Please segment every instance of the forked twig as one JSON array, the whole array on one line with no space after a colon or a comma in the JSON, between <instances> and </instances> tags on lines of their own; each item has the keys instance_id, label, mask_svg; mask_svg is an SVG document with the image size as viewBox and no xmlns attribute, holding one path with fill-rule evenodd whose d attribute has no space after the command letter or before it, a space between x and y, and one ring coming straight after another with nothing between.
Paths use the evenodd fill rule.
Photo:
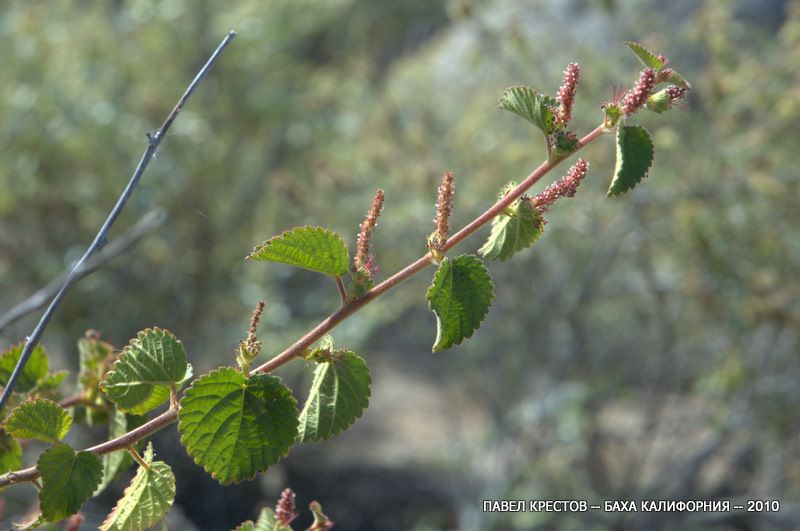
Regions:
<instances>
[{"instance_id":1,"label":"forked twig","mask_svg":"<svg viewBox=\"0 0 800 531\"><path fill-rule=\"evenodd\" d=\"M53 315L71 287L79 280L79 272L85 262L106 244L108 232L132 194L147 167L155 155L161 142L184 105L206 75L223 51L236 35L232 30L222 41L188 87L162 125L155 133L147 135L148 140L146 148L130 180L101 228L84 254L72 268L31 334L27 339L22 353L0 398L0 411L5 406L32 352Z\"/></svg>"}]
</instances>

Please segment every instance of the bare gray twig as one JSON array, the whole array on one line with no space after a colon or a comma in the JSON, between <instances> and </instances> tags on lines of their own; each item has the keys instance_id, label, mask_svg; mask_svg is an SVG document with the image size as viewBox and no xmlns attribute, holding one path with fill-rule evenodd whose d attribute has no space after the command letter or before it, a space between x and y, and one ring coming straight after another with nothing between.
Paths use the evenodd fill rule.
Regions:
<instances>
[{"instance_id":1,"label":"bare gray twig","mask_svg":"<svg viewBox=\"0 0 800 531\"><path fill-rule=\"evenodd\" d=\"M146 214L133 226L82 265L75 273L75 282L79 281L134 246L144 237L162 225L166 217L165 211L159 208L151 211ZM69 273L68 269L20 303L14 306L0 316L0 332L26 315L45 306L62 286Z\"/></svg>"},{"instance_id":2,"label":"bare gray twig","mask_svg":"<svg viewBox=\"0 0 800 531\"><path fill-rule=\"evenodd\" d=\"M223 51L236 35L232 30L223 40L190 84L162 125L155 133L147 135L148 141L143 154L132 176L117 202L91 244L66 277L60 289L54 297L32 333L28 338L18 361L0 398L0 411L5 406L22 371L52 316L71 287L78 279L77 273L91 257L107 243L107 234L130 197L150 162L154 157L162 140L187 101Z\"/></svg>"}]
</instances>

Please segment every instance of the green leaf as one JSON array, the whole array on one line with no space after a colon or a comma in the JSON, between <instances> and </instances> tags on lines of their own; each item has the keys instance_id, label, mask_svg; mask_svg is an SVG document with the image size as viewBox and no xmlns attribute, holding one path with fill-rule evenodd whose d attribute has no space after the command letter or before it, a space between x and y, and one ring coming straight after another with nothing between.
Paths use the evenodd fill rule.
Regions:
<instances>
[{"instance_id":1,"label":"green leaf","mask_svg":"<svg viewBox=\"0 0 800 531\"><path fill-rule=\"evenodd\" d=\"M526 201L518 200L508 213L501 214L492 219L490 235L485 243L478 251L485 259L505 261L517 252L532 246L542 234L544 226L541 214Z\"/></svg>"},{"instance_id":2,"label":"green leaf","mask_svg":"<svg viewBox=\"0 0 800 531\"><path fill-rule=\"evenodd\" d=\"M170 386L183 380L187 371L186 355L182 343L168 331L157 328L142 330L124 349L119 359L101 383L101 387L109 399L114 402L121 411L137 414L145 414L166 401L170 393Z\"/></svg>"},{"instance_id":3,"label":"green leaf","mask_svg":"<svg viewBox=\"0 0 800 531\"><path fill-rule=\"evenodd\" d=\"M328 350L325 354L312 355L317 363L311 388L306 404L299 418L299 425L298 439L305 442L328 439L346 429L358 419L369 402L371 377L365 361L352 352L343 350L333 351Z\"/></svg>"},{"instance_id":4,"label":"green leaf","mask_svg":"<svg viewBox=\"0 0 800 531\"><path fill-rule=\"evenodd\" d=\"M171 469L166 463L159 461L153 461L154 456L151 442L144 453L143 460L148 466L140 466L135 476L114 508L100 527L104 531L136 531L152 527L164 517L172 506L176 492L175 477Z\"/></svg>"},{"instance_id":5,"label":"green leaf","mask_svg":"<svg viewBox=\"0 0 800 531\"><path fill-rule=\"evenodd\" d=\"M21 468L22 464L22 452L19 443L9 434L5 432L0 432L0 474Z\"/></svg>"},{"instance_id":6,"label":"green leaf","mask_svg":"<svg viewBox=\"0 0 800 531\"><path fill-rule=\"evenodd\" d=\"M607 195L609 197L621 194L631 189L646 176L652 162L654 154L654 145L647 131L642 126L628 126L620 125L617 130L616 164L613 177Z\"/></svg>"},{"instance_id":7,"label":"green leaf","mask_svg":"<svg viewBox=\"0 0 800 531\"><path fill-rule=\"evenodd\" d=\"M547 135L553 133L556 128L554 109L557 105L556 99L536 93L531 87L517 86L506 89L500 98L498 108L510 111L524 118L539 128Z\"/></svg>"},{"instance_id":8,"label":"green leaf","mask_svg":"<svg viewBox=\"0 0 800 531\"><path fill-rule=\"evenodd\" d=\"M264 471L286 454L296 439L298 422L296 404L290 390L275 377L265 374L255 374L247 377L237 370L225 367L211 372L195 380L183 395L179 412L179 430L182 442L193 459L223 485L253 478L257 472Z\"/></svg>"},{"instance_id":9,"label":"green leaf","mask_svg":"<svg viewBox=\"0 0 800 531\"><path fill-rule=\"evenodd\" d=\"M76 452L66 444L56 443L42 454L38 460L37 467L42 479L42 488L39 492L40 507L44 518L48 521L53 522L64 519L77 512L81 506L92 494L101 480L102 472L102 466L99 457L93 453L85 451Z\"/></svg>"},{"instance_id":10,"label":"green leaf","mask_svg":"<svg viewBox=\"0 0 800 531\"><path fill-rule=\"evenodd\" d=\"M41 345L37 345L33 350L30 357L17 382L14 391L22 393L30 391L36 384L38 380L46 376L48 372L48 361L45 350ZM0 356L0 385L6 386L24 348L24 342L20 342L2 353Z\"/></svg>"},{"instance_id":11,"label":"green leaf","mask_svg":"<svg viewBox=\"0 0 800 531\"><path fill-rule=\"evenodd\" d=\"M20 438L36 439L44 442L53 443L62 439L67 433L72 424L72 418L66 410L55 402L47 399L41 399L26 402L15 408L3 423L3 429L14 436Z\"/></svg>"},{"instance_id":12,"label":"green leaf","mask_svg":"<svg viewBox=\"0 0 800 531\"><path fill-rule=\"evenodd\" d=\"M347 247L339 235L323 227L302 226L285 232L256 247L246 258L257 260L263 260L283 263L338 277L348 273L349 255Z\"/></svg>"},{"instance_id":13,"label":"green leaf","mask_svg":"<svg viewBox=\"0 0 800 531\"><path fill-rule=\"evenodd\" d=\"M452 260L448 259L443 260L434 276L432 284L427 293L427 300L437 319L437 335L433 348L434 352L442 350L461 343L463 339L471 337L486 315L494 297L493 284L488 271L480 259L472 255L461 255Z\"/></svg>"},{"instance_id":14,"label":"green leaf","mask_svg":"<svg viewBox=\"0 0 800 531\"><path fill-rule=\"evenodd\" d=\"M121 450L108 453L101 457L103 468L103 478L93 495L95 496L99 494L125 470L135 462L128 451ZM140 416L128 415L115 408L110 417L108 433L108 440L112 440L143 424L145 418Z\"/></svg>"},{"instance_id":15,"label":"green leaf","mask_svg":"<svg viewBox=\"0 0 800 531\"><path fill-rule=\"evenodd\" d=\"M660 60L656 54L650 51L640 44L630 41L624 43L639 59L646 67L651 67L659 71L664 65L663 61Z\"/></svg>"}]
</instances>

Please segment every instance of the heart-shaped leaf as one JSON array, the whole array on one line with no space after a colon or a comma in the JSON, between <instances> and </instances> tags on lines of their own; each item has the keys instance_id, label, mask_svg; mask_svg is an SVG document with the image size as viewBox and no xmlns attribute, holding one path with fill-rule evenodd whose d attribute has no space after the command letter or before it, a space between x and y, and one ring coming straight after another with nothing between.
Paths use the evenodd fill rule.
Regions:
<instances>
[{"instance_id":1,"label":"heart-shaped leaf","mask_svg":"<svg viewBox=\"0 0 800 531\"><path fill-rule=\"evenodd\" d=\"M333 351L327 350L310 355L317 363L310 392L304 408L300 415L298 438L302 441L317 441L327 439L341 432L354 423L369 403L371 378L369 370L364 360L352 352L340 350Z\"/></svg>"},{"instance_id":2,"label":"heart-shaped leaf","mask_svg":"<svg viewBox=\"0 0 800 531\"><path fill-rule=\"evenodd\" d=\"M347 247L339 235L323 227L302 226L285 232L256 247L246 258L257 260L263 260L283 263L338 277L348 273L349 255Z\"/></svg>"},{"instance_id":3,"label":"heart-shaped leaf","mask_svg":"<svg viewBox=\"0 0 800 531\"><path fill-rule=\"evenodd\" d=\"M66 410L55 402L45 399L26 402L21 404L13 410L3 423L3 429L14 436L20 438L36 439L44 442L53 443L63 439L72 425L72 418Z\"/></svg>"},{"instance_id":4,"label":"heart-shaped leaf","mask_svg":"<svg viewBox=\"0 0 800 531\"><path fill-rule=\"evenodd\" d=\"M437 319L437 335L433 348L434 352L442 350L461 343L463 339L471 337L487 314L494 297L493 286L490 274L481 260L473 255L462 255L451 260L447 258L443 260L434 276L433 282L427 293L427 300Z\"/></svg>"},{"instance_id":5,"label":"heart-shaped leaf","mask_svg":"<svg viewBox=\"0 0 800 531\"><path fill-rule=\"evenodd\" d=\"M37 345L33 350L29 359L18 379L14 391L22 393L27 392L34 388L38 380L45 377L48 372L48 361L45 350L41 345ZM0 356L0 385L6 386L24 348L25 342L20 342L2 353Z\"/></svg>"},{"instance_id":6,"label":"heart-shaped leaf","mask_svg":"<svg viewBox=\"0 0 800 531\"><path fill-rule=\"evenodd\" d=\"M652 162L654 154L654 145L647 131L641 126L628 126L620 125L617 130L616 164L613 177L607 195L609 197L621 194L631 189L646 176Z\"/></svg>"},{"instance_id":7,"label":"heart-shaped leaf","mask_svg":"<svg viewBox=\"0 0 800 531\"><path fill-rule=\"evenodd\" d=\"M296 404L290 390L275 377L265 374L255 374L248 377L233 368L221 368L196 379L185 392L180 404L178 427L182 442L193 459L223 485L253 478L256 473L265 470L286 454L296 439L298 423Z\"/></svg>"},{"instance_id":8,"label":"heart-shaped leaf","mask_svg":"<svg viewBox=\"0 0 800 531\"><path fill-rule=\"evenodd\" d=\"M490 235L485 243L478 251L485 259L506 261L514 254L519 251L530 247L536 242L543 232L544 224L541 214L526 201L517 200L507 213L501 214L492 219Z\"/></svg>"},{"instance_id":9,"label":"heart-shaped leaf","mask_svg":"<svg viewBox=\"0 0 800 531\"><path fill-rule=\"evenodd\" d=\"M92 494L101 480L102 474L102 467L99 457L94 453L83 451L77 453L68 445L61 443L56 443L41 455L37 464L37 469L41 476L42 482L42 488L39 492L40 509L45 520L52 522L62 520L77 512L81 506Z\"/></svg>"},{"instance_id":10,"label":"heart-shaped leaf","mask_svg":"<svg viewBox=\"0 0 800 531\"><path fill-rule=\"evenodd\" d=\"M112 511L100 527L104 531L136 531L149 528L156 524L165 516L172 506L176 492L175 477L169 465L160 461L153 461L154 457L152 444L149 444L142 457L147 466L140 466L137 473Z\"/></svg>"},{"instance_id":11,"label":"heart-shaped leaf","mask_svg":"<svg viewBox=\"0 0 800 531\"><path fill-rule=\"evenodd\" d=\"M170 393L170 385L175 385L183 380L187 372L186 354L182 344L174 335L164 329L155 328L142 331L124 349L119 359L101 383L101 387L109 399L114 402L121 411L137 414L145 414L166 401Z\"/></svg>"},{"instance_id":12,"label":"heart-shaped leaf","mask_svg":"<svg viewBox=\"0 0 800 531\"><path fill-rule=\"evenodd\" d=\"M529 87L525 86L516 86L506 89L499 100L498 108L512 112L524 118L539 128L547 135L553 133L556 128L554 109L559 105L554 98L539 94Z\"/></svg>"}]
</instances>

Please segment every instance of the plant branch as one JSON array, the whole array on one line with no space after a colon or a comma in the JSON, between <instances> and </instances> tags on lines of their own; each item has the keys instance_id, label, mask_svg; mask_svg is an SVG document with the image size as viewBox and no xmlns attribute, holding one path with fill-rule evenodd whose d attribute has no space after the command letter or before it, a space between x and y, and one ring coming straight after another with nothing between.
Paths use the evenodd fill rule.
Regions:
<instances>
[{"instance_id":1,"label":"plant branch","mask_svg":"<svg viewBox=\"0 0 800 531\"><path fill-rule=\"evenodd\" d=\"M300 355L311 345L356 311L392 288L406 280L431 264L431 254L427 253L401 270L379 284L359 298L344 304L288 348L252 371L255 373L272 371ZM566 155L546 160L523 181L501 199L450 238L443 247L443 251L447 251L472 234L500 213L522 195L542 177L564 160ZM578 141L574 153L611 130L602 124Z\"/></svg>"},{"instance_id":2,"label":"plant branch","mask_svg":"<svg viewBox=\"0 0 800 531\"><path fill-rule=\"evenodd\" d=\"M101 455L128 448L140 440L151 435L178 420L178 408L171 408L135 429L109 441L96 445L85 450L96 454ZM6 473L0 477L0 488L23 482L30 482L36 480L40 475L36 467L31 467L26 469Z\"/></svg>"},{"instance_id":3,"label":"plant branch","mask_svg":"<svg viewBox=\"0 0 800 531\"><path fill-rule=\"evenodd\" d=\"M252 372L269 372L281 366L304 352L306 348L316 341L342 321L362 307L431 264L431 257L428 253L377 285L360 298L347 302L291 346ZM540 179L567 157L561 157L543 163L520 184L496 203L450 238L444 247L445 252L472 234L492 219L523 194ZM91 452L102 455L115 451L126 449L135 443L178 421L179 406L171 402L170 409L122 436L86 449ZM18 483L35 481L40 475L35 467L6 473L0 477L0 488ZM595 140L608 130L602 124L581 139L577 146L576 151Z\"/></svg>"},{"instance_id":4,"label":"plant branch","mask_svg":"<svg viewBox=\"0 0 800 531\"><path fill-rule=\"evenodd\" d=\"M74 282L77 282L100 268L107 263L137 244L142 238L162 225L166 217L165 211L159 208L147 213L133 226L83 264L81 268L76 271ZM0 332L26 315L43 307L59 290L69 274L68 269L23 301L10 309L0 317Z\"/></svg>"},{"instance_id":5,"label":"plant branch","mask_svg":"<svg viewBox=\"0 0 800 531\"><path fill-rule=\"evenodd\" d=\"M161 142L188 99L203 79L223 51L236 35L232 30L223 40L190 84L162 125L154 134L148 134L147 146L130 180L103 225L86 251L70 271L31 334L28 338L18 361L0 398L0 411L5 406L30 356L54 313L69 290L79 279L78 272L90 258L107 243L107 234L135 189L144 172L155 155Z\"/></svg>"}]
</instances>

